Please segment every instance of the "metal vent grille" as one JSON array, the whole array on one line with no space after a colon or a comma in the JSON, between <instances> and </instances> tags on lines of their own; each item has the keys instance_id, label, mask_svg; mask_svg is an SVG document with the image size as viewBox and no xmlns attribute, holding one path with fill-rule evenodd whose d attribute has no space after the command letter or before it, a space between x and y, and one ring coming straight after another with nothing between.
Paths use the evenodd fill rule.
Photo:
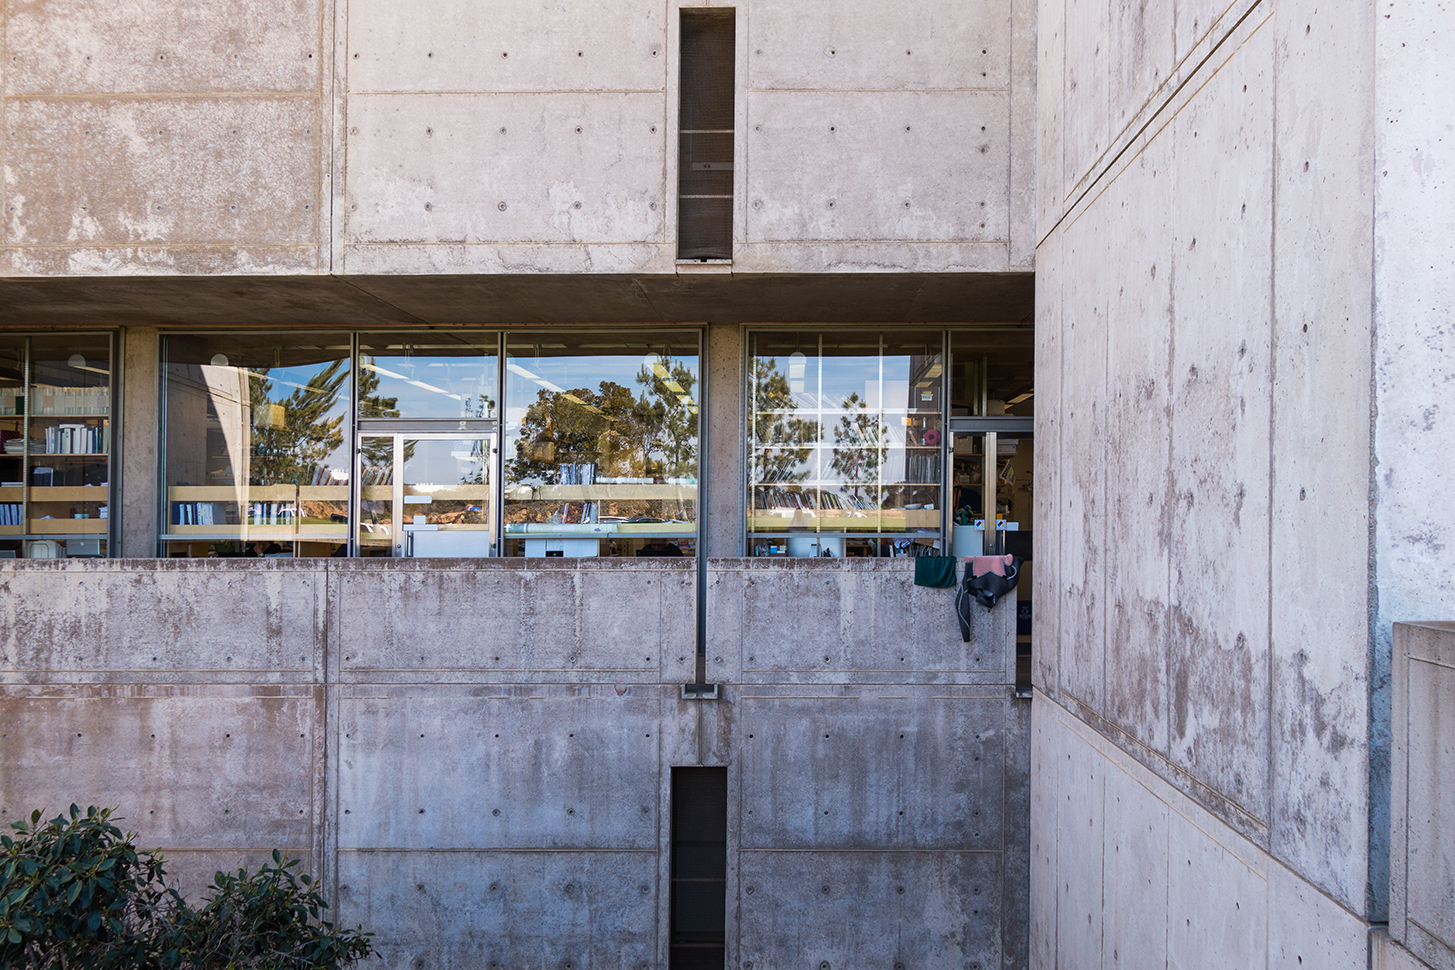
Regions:
<instances>
[{"instance_id":1,"label":"metal vent grille","mask_svg":"<svg viewBox=\"0 0 1455 970\"><path fill-rule=\"evenodd\" d=\"M679 259L731 259L732 249L735 52L735 16L732 10L681 11L681 96L679 116Z\"/></svg>"}]
</instances>

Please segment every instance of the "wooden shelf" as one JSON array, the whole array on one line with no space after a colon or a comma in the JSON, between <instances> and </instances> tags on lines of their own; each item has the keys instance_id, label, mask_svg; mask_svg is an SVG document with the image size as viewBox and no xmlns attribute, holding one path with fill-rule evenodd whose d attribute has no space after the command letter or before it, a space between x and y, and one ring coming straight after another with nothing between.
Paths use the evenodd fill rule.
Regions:
<instances>
[{"instance_id":1,"label":"wooden shelf","mask_svg":"<svg viewBox=\"0 0 1455 970\"><path fill-rule=\"evenodd\" d=\"M30 500L32 504L48 502L79 502L106 503L108 499L109 486L32 486L30 493Z\"/></svg>"},{"instance_id":2,"label":"wooden shelf","mask_svg":"<svg viewBox=\"0 0 1455 970\"><path fill-rule=\"evenodd\" d=\"M77 519L44 519L30 518L29 534L38 535L63 534L106 534L109 520L99 518Z\"/></svg>"}]
</instances>

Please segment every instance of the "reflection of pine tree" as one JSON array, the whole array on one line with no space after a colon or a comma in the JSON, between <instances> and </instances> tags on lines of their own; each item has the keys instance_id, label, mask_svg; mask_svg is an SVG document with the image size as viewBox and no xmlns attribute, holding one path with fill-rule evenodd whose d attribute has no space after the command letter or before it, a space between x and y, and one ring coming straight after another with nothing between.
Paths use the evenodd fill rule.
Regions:
<instances>
[{"instance_id":1,"label":"reflection of pine tree","mask_svg":"<svg viewBox=\"0 0 1455 970\"><path fill-rule=\"evenodd\" d=\"M843 403L844 408L851 413L841 416L834 430L834 446L831 467L842 475L851 494L858 499L866 489L874 491L885 456L884 448L885 430L880 412L869 408L855 391Z\"/></svg>"},{"instance_id":2,"label":"reflection of pine tree","mask_svg":"<svg viewBox=\"0 0 1455 970\"><path fill-rule=\"evenodd\" d=\"M318 466L343 444L342 424L345 415L330 416L335 411L339 395L349 376L347 361L334 360L313 374L304 386L295 386L287 397L273 401L274 382L265 368L249 372L250 403L253 419L250 483L256 485L285 484L311 484Z\"/></svg>"},{"instance_id":3,"label":"reflection of pine tree","mask_svg":"<svg viewBox=\"0 0 1455 970\"><path fill-rule=\"evenodd\" d=\"M629 389L610 381L602 381L598 393L582 388L555 393L542 388L522 419L513 457L507 463L508 476L512 481L559 485L560 464L595 463L604 474L644 475L648 439L635 414L637 403Z\"/></svg>"},{"instance_id":4,"label":"reflection of pine tree","mask_svg":"<svg viewBox=\"0 0 1455 970\"><path fill-rule=\"evenodd\" d=\"M635 397L630 389L611 381L602 381L597 392L584 388L555 392L542 389L523 417L515 444L515 456L507 462L508 479L523 483L560 484L560 464L595 463L599 475L630 477L687 477L696 476L698 407L691 397L697 379L687 363L669 361L657 368L643 368L636 380L645 390Z\"/></svg>"},{"instance_id":5,"label":"reflection of pine tree","mask_svg":"<svg viewBox=\"0 0 1455 970\"><path fill-rule=\"evenodd\" d=\"M698 420L698 407L692 396L697 377L685 363L668 359L664 363L642 368L636 382L648 391L638 402L638 417L644 424L652 453L662 455L663 477L687 477L696 475Z\"/></svg>"},{"instance_id":6,"label":"reflection of pine tree","mask_svg":"<svg viewBox=\"0 0 1455 970\"><path fill-rule=\"evenodd\" d=\"M794 416L799 406L792 395L787 377L777 368L776 359L752 357L750 368L750 380L755 402L751 441L753 483L757 484L801 482L809 476L811 470L803 466L810 457L820 429L818 422Z\"/></svg>"}]
</instances>

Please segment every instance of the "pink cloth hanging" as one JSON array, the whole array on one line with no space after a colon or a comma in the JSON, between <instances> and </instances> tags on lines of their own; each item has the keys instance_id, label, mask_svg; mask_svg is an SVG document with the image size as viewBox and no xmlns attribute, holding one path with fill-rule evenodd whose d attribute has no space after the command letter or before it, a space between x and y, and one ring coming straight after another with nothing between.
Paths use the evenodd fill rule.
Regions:
<instances>
[{"instance_id":1,"label":"pink cloth hanging","mask_svg":"<svg viewBox=\"0 0 1455 970\"><path fill-rule=\"evenodd\" d=\"M988 572L1003 576L1006 575L1006 567L1010 565L1014 558L1011 554L1001 556L984 556L966 557L967 566L972 576L979 576Z\"/></svg>"}]
</instances>

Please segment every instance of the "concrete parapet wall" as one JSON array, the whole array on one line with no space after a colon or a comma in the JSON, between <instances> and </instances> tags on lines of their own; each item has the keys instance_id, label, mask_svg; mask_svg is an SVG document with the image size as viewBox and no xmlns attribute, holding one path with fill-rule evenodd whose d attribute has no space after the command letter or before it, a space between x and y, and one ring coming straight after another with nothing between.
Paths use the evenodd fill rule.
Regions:
<instances>
[{"instance_id":1,"label":"concrete parapet wall","mask_svg":"<svg viewBox=\"0 0 1455 970\"><path fill-rule=\"evenodd\" d=\"M119 805L145 844L161 844L187 887L197 890L215 869L254 860L275 847L303 856L337 900L336 919L373 928L388 967L666 966L672 766L728 768L728 958L731 965L900 963L917 967L1024 966L1027 955L1029 704L1012 698L1015 598L977 616L972 643L962 642L952 611L953 591L914 587L911 561L709 560L709 669L724 697L718 702L681 699L694 666L696 563L690 560L21 560L0 565L0 816L87 803Z\"/></svg>"},{"instance_id":2,"label":"concrete parapet wall","mask_svg":"<svg viewBox=\"0 0 1455 970\"><path fill-rule=\"evenodd\" d=\"M1403 623L1394 625L1392 751L1390 937L1430 965L1441 970L1455 969L1455 791L1450 780L1455 777L1455 640L1455 622Z\"/></svg>"}]
</instances>

